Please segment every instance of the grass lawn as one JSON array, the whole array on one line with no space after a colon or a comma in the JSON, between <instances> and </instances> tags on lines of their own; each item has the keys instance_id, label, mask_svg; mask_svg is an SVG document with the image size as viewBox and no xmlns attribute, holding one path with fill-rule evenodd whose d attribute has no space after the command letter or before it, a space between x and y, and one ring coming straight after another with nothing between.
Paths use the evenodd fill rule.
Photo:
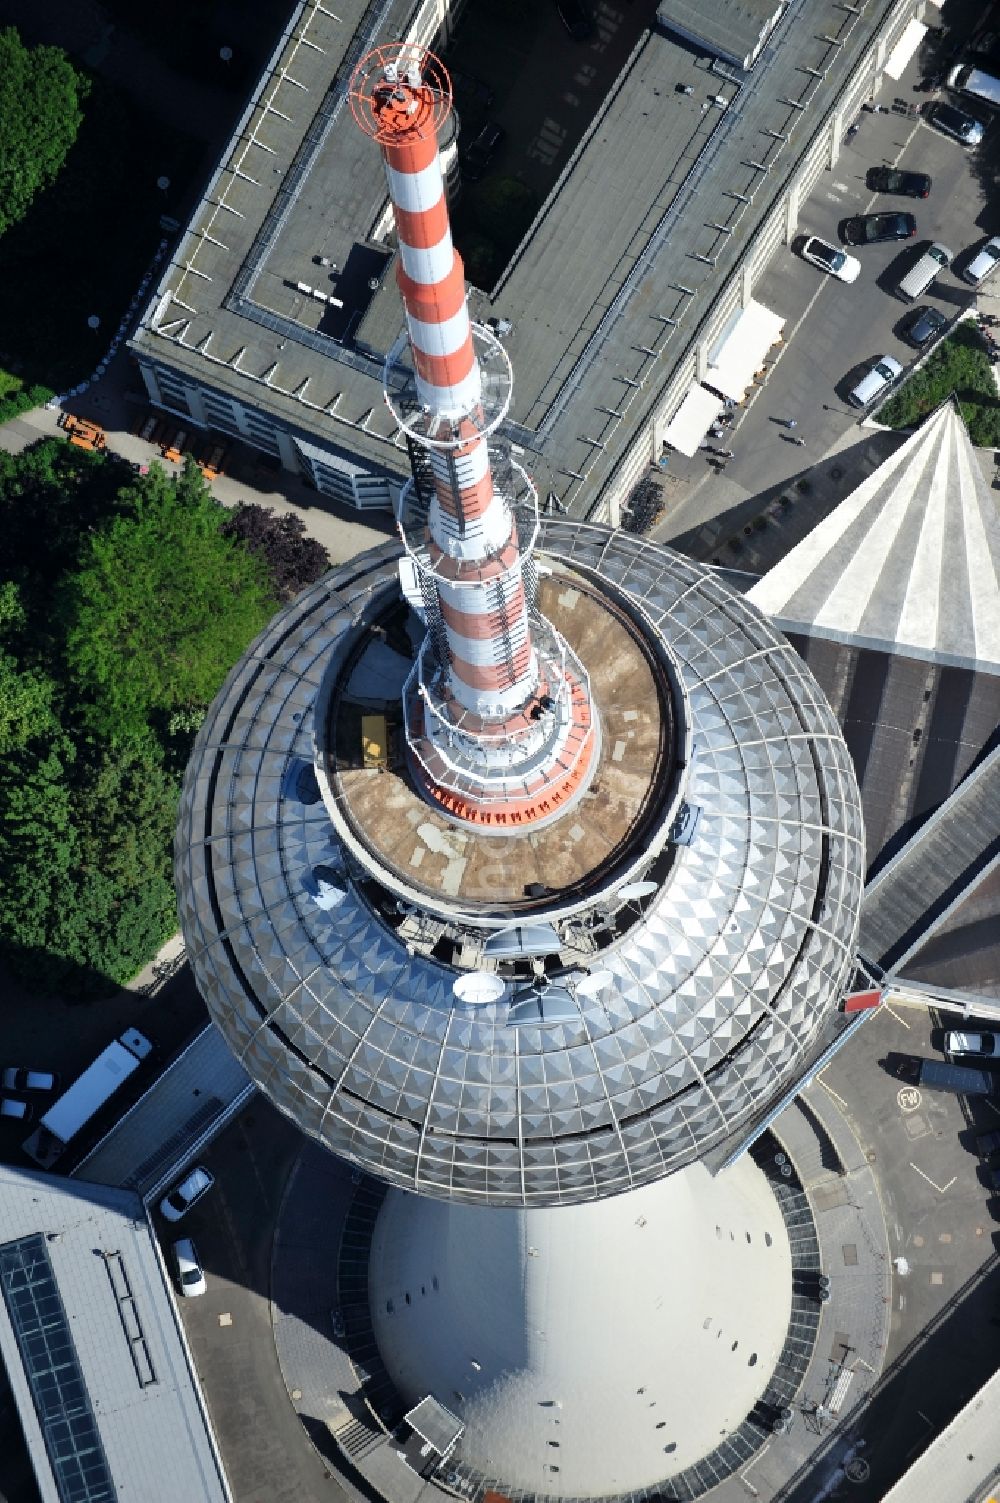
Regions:
<instances>
[{"instance_id":1,"label":"grass lawn","mask_svg":"<svg viewBox=\"0 0 1000 1503\"><path fill-rule=\"evenodd\" d=\"M878 421L895 430L914 426L952 394L956 396L973 444L979 447L1000 447L1000 399L992 369L976 324L968 320L960 324L953 333L940 343L921 368L908 379L877 414Z\"/></svg>"}]
</instances>

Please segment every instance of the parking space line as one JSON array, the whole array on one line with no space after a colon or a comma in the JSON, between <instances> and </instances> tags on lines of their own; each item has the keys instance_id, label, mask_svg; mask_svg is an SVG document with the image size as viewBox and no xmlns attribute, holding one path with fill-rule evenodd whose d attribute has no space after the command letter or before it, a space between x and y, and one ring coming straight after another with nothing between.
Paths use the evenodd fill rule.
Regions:
<instances>
[{"instance_id":1,"label":"parking space line","mask_svg":"<svg viewBox=\"0 0 1000 1503\"><path fill-rule=\"evenodd\" d=\"M884 1002L883 1006L893 1017L893 1018L909 1031L911 1026L907 1021L898 1014L888 1002Z\"/></svg>"},{"instance_id":2,"label":"parking space line","mask_svg":"<svg viewBox=\"0 0 1000 1503\"><path fill-rule=\"evenodd\" d=\"M910 1160L910 1166L936 1191L940 1194L944 1194L957 1180L957 1175L953 1175L944 1187L938 1185L921 1169Z\"/></svg>"},{"instance_id":3,"label":"parking space line","mask_svg":"<svg viewBox=\"0 0 1000 1503\"><path fill-rule=\"evenodd\" d=\"M820 1085L842 1106L847 1109L848 1103L832 1089L822 1077L822 1071L814 1077Z\"/></svg>"}]
</instances>

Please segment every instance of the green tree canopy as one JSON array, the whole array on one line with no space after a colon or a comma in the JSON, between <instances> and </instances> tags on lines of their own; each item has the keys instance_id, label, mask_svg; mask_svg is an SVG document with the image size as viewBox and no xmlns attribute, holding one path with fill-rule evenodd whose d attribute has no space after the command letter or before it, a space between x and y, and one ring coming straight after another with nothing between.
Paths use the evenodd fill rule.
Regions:
<instances>
[{"instance_id":1,"label":"green tree canopy","mask_svg":"<svg viewBox=\"0 0 1000 1503\"><path fill-rule=\"evenodd\" d=\"M194 463L189 461L181 478L172 481L158 466L128 495L129 513L111 519L86 539L77 571L70 573L61 592L61 612L66 628L66 658L69 675L91 704L86 717L98 735L121 739L142 735L150 722L183 708L208 704L229 668L275 610L265 565L219 531L223 511L212 498Z\"/></svg>"},{"instance_id":2,"label":"green tree canopy","mask_svg":"<svg viewBox=\"0 0 1000 1503\"><path fill-rule=\"evenodd\" d=\"M14 27L0 31L0 235L24 216L36 195L55 180L77 135L82 118L81 104L90 87L86 79L77 72L61 49L47 45L26 49Z\"/></svg>"}]
</instances>

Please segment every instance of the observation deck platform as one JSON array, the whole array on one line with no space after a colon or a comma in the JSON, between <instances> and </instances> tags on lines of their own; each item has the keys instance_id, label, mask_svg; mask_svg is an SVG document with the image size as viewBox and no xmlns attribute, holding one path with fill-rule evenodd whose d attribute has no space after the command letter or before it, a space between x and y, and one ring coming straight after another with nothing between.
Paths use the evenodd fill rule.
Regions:
<instances>
[{"instance_id":1,"label":"observation deck platform","mask_svg":"<svg viewBox=\"0 0 1000 1503\"><path fill-rule=\"evenodd\" d=\"M360 754L362 705L357 690L366 682L366 658L381 649L379 638L369 639L346 667L331 703L327 769L341 812L378 861L416 890L437 897L443 893L465 906L508 904L512 909L537 907L544 892L565 894L602 877L642 841L665 804L676 757L675 715L667 674L613 595L601 593L577 574L560 570L540 582L538 605L586 667L601 733L600 758L588 786L562 817L523 828L499 813L492 825L476 829L431 805L418 790L401 752L381 771L364 768ZM385 707L390 719L402 720L399 704Z\"/></svg>"}]
</instances>

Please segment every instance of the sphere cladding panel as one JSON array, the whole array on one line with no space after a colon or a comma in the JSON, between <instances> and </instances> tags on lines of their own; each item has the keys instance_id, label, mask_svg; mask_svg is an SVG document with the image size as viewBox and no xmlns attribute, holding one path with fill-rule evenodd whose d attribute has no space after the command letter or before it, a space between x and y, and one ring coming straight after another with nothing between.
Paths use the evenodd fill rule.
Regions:
<instances>
[{"instance_id":1,"label":"sphere cladding panel","mask_svg":"<svg viewBox=\"0 0 1000 1503\"><path fill-rule=\"evenodd\" d=\"M319 908L309 882L316 866L339 867L343 858L322 801L303 801L299 775L313 764L313 713L331 654L376 591L394 589L396 548L380 549L329 576L281 612L231 675L199 734L185 786L177 839L177 872L183 930L197 979L212 1014L253 1077L282 1110L333 1150L399 1186L455 1199L511 1205L568 1203L616 1193L681 1167L778 1094L850 975L863 881L863 825L854 771L831 709L797 653L754 609L695 563L603 529L548 523L543 547L572 566L600 569L656 621L683 686L695 744L685 797L702 811L691 845L683 848L640 922L599 957L614 981L596 996L579 998L580 1019L544 1027L507 1026L508 998L472 1009L454 1001L454 969L406 949L349 883L337 907Z\"/></svg>"}]
</instances>

